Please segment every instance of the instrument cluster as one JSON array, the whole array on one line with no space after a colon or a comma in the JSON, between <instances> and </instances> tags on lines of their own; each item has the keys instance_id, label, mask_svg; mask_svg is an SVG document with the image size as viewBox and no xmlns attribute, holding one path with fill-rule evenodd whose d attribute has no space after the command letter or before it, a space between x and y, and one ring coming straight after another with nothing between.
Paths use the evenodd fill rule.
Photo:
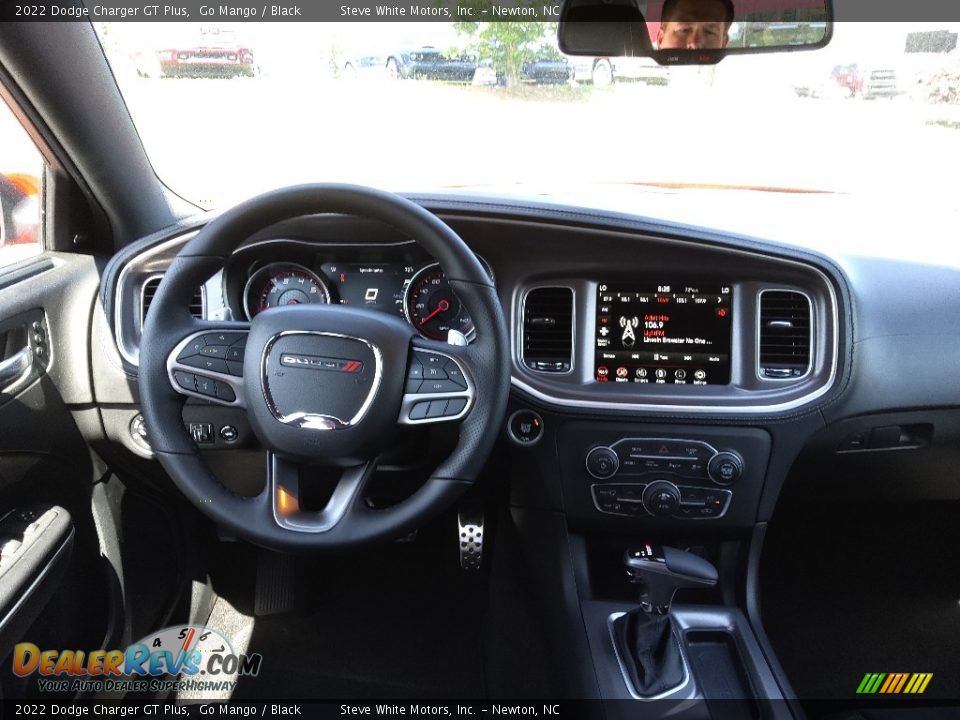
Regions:
<instances>
[{"instance_id":1,"label":"instrument cluster","mask_svg":"<svg viewBox=\"0 0 960 720\"><path fill-rule=\"evenodd\" d=\"M285 305L313 303L340 303L398 315L404 318L424 337L437 340L446 340L451 329L471 339L474 333L474 324L449 284L440 266L416 247L409 244L384 247L378 255L370 247L337 247L327 252L311 249L304 243L289 244L269 244L269 250L236 255L224 274L224 296L235 318L252 320L257 314ZM394 257L384 257L384 248Z\"/></svg>"}]
</instances>

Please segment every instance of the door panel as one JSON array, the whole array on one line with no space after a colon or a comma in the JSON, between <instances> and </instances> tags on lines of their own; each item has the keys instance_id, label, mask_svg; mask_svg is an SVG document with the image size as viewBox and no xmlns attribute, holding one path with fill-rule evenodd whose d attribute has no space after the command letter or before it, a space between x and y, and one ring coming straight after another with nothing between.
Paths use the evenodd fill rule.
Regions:
<instances>
[{"instance_id":1,"label":"door panel","mask_svg":"<svg viewBox=\"0 0 960 720\"><path fill-rule=\"evenodd\" d=\"M91 257L49 252L27 266L0 272L0 589L0 677L6 697L30 695L30 682L13 677L8 654L17 642L31 642L43 648L70 647L96 649L103 646L111 615L111 571L100 551L101 544L93 520L91 497L103 468L88 448L98 433L90 378L90 323L99 280L97 265ZM83 432L77 424L82 417Z\"/></svg>"}]
</instances>

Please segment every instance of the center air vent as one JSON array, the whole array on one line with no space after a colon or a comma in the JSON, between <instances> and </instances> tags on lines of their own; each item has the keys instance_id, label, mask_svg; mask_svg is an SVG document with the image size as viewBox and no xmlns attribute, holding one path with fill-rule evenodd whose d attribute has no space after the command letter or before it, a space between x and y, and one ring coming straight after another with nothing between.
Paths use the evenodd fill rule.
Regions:
<instances>
[{"instance_id":1,"label":"center air vent","mask_svg":"<svg viewBox=\"0 0 960 720\"><path fill-rule=\"evenodd\" d=\"M760 292L760 319L759 338L760 376L771 379L789 379L804 376L809 369L811 360L811 309L809 299L802 293L790 291L772 290Z\"/></svg>"},{"instance_id":2,"label":"center air vent","mask_svg":"<svg viewBox=\"0 0 960 720\"><path fill-rule=\"evenodd\" d=\"M141 303L141 329L143 326L147 312L161 282L162 276L157 276L149 279L143 284ZM202 288L197 288L195 293L190 302L190 313L196 318L203 319L203 295Z\"/></svg>"},{"instance_id":3,"label":"center air vent","mask_svg":"<svg viewBox=\"0 0 960 720\"><path fill-rule=\"evenodd\" d=\"M565 373L571 370L573 339L573 290L565 287L543 287L529 291L525 299L522 322L522 337L521 360L527 368L542 372Z\"/></svg>"}]
</instances>

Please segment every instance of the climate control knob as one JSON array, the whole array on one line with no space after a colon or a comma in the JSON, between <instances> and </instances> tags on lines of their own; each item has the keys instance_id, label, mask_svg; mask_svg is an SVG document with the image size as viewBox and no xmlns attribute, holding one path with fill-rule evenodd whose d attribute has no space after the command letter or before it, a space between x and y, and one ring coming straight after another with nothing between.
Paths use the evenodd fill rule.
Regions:
<instances>
[{"instance_id":1,"label":"climate control knob","mask_svg":"<svg viewBox=\"0 0 960 720\"><path fill-rule=\"evenodd\" d=\"M678 487L669 481L659 480L649 484L644 491L642 498L643 504L647 511L658 517L670 517L678 511L680 505L681 495Z\"/></svg>"},{"instance_id":2,"label":"climate control knob","mask_svg":"<svg viewBox=\"0 0 960 720\"><path fill-rule=\"evenodd\" d=\"M720 452L713 457L708 464L707 469L710 478L717 484L727 486L737 481L741 476L743 472L743 461L741 457L735 453L731 452Z\"/></svg>"},{"instance_id":3,"label":"climate control knob","mask_svg":"<svg viewBox=\"0 0 960 720\"><path fill-rule=\"evenodd\" d=\"M619 459L616 453L608 447L597 447L589 452L586 459L586 467L589 474L595 478L600 479L607 479L613 476L619 470Z\"/></svg>"}]
</instances>

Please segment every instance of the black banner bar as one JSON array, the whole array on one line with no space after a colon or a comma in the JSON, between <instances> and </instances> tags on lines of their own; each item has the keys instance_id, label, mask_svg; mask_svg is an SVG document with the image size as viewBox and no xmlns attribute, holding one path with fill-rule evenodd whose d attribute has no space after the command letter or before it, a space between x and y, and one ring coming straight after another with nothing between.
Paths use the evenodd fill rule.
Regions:
<instances>
[{"instance_id":1,"label":"black banner bar","mask_svg":"<svg viewBox=\"0 0 960 720\"><path fill-rule=\"evenodd\" d=\"M225 3L213 1L175 0L159 3L152 0L57 0L0 0L0 21L13 22L25 21L144 22L190 22L195 23L250 22L507 22L559 21L562 0L377 0L231 0ZM833 0L834 18L836 22L933 22L960 21L960 3L934 0Z\"/></svg>"}]
</instances>

